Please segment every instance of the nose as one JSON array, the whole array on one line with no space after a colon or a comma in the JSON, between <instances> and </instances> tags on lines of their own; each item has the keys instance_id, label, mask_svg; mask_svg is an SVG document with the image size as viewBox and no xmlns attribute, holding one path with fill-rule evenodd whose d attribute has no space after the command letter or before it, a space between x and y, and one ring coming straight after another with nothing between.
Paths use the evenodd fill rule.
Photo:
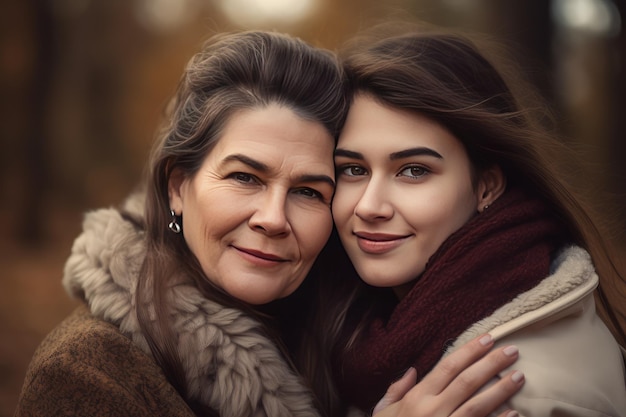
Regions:
<instances>
[{"instance_id":1,"label":"nose","mask_svg":"<svg viewBox=\"0 0 626 417\"><path fill-rule=\"evenodd\" d=\"M260 195L257 201L257 206L249 220L249 226L256 231L263 233L269 236L276 236L287 235L291 229L286 211L287 197L286 193L281 190L267 190Z\"/></svg>"},{"instance_id":2,"label":"nose","mask_svg":"<svg viewBox=\"0 0 626 417\"><path fill-rule=\"evenodd\" d=\"M394 213L393 206L389 200L387 191L384 182L379 179L372 178L368 183L354 210L354 214L362 220L370 222L382 221L390 219Z\"/></svg>"}]
</instances>

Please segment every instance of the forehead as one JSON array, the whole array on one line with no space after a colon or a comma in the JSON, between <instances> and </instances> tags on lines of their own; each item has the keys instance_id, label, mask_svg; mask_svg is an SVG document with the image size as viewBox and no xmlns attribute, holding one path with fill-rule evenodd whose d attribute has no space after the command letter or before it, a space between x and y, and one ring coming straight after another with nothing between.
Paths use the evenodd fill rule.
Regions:
<instances>
[{"instance_id":1,"label":"forehead","mask_svg":"<svg viewBox=\"0 0 626 417\"><path fill-rule=\"evenodd\" d=\"M451 154L466 153L462 143L446 128L436 121L421 114L393 107L382 103L367 95L357 95L351 107L346 122L339 139L338 148L351 148L355 147L372 152L381 152L388 148L407 148L423 146L433 149L442 154Z\"/></svg>"},{"instance_id":2,"label":"forehead","mask_svg":"<svg viewBox=\"0 0 626 417\"><path fill-rule=\"evenodd\" d=\"M335 142L322 123L304 118L288 107L273 104L266 107L241 110L232 115L225 126L220 139L211 153L215 158L221 158L233 153L249 155L254 158L261 158L265 164L284 164L323 165L332 164L332 154Z\"/></svg>"}]
</instances>

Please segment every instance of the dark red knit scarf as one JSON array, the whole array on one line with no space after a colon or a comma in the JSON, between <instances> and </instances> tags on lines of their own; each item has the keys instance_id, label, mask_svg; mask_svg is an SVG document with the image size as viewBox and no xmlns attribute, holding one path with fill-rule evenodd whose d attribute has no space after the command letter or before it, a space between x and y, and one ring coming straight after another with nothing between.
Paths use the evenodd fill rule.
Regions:
<instances>
[{"instance_id":1,"label":"dark red knit scarf","mask_svg":"<svg viewBox=\"0 0 626 417\"><path fill-rule=\"evenodd\" d=\"M487 316L519 294L530 289L549 274L551 255L565 241L565 232L545 204L518 189L507 191L493 204L448 238L428 262L424 272L409 293L386 318L377 318L369 326L368 330L350 351L341 355L338 365L341 371L339 387L342 397L366 411L370 410L385 392L389 384L400 377L409 366L415 366L420 379L436 364L449 344L473 323Z\"/></svg>"}]
</instances>

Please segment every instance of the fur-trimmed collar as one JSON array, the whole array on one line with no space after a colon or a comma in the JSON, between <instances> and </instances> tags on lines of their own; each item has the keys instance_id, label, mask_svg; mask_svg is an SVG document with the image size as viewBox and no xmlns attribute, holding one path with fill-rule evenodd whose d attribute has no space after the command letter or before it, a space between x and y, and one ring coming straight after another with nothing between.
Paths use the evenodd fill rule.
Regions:
<instances>
[{"instance_id":1,"label":"fur-trimmed collar","mask_svg":"<svg viewBox=\"0 0 626 417\"><path fill-rule=\"evenodd\" d=\"M540 321L546 322L559 317L561 313L576 305L579 301L593 292L598 285L599 279L595 271L590 255L582 248L575 246L562 248L551 263L551 274L532 289L519 295L514 299L497 310L489 316L475 323L458 337L446 353L450 353L480 334L489 333L497 340L520 329Z\"/></svg>"},{"instance_id":2,"label":"fur-trimmed collar","mask_svg":"<svg viewBox=\"0 0 626 417\"><path fill-rule=\"evenodd\" d=\"M178 337L178 347L184 368L191 398L215 409L222 417L239 416L317 416L309 391L290 369L273 343L261 334L259 323L238 310L224 307L205 298L192 283L180 282L171 288L175 291L174 324ZM115 325L146 352L150 352L133 308L136 280L145 252L143 233L138 231L132 223L124 219L118 210L111 208L92 211L85 216L82 234L75 240L70 257L66 263L63 284L72 296L83 299L88 305L93 315ZM133 195L123 204L126 211L142 216L143 195Z\"/></svg>"}]
</instances>

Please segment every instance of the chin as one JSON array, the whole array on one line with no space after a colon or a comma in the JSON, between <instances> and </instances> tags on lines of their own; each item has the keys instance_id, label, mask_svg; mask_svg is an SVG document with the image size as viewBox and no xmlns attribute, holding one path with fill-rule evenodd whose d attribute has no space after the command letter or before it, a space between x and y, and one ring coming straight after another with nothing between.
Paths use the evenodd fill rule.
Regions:
<instances>
[{"instance_id":1,"label":"chin","mask_svg":"<svg viewBox=\"0 0 626 417\"><path fill-rule=\"evenodd\" d=\"M234 291L226 291L230 296L243 302L250 305L261 305L269 303L279 298L279 295L270 294L265 291L262 293L251 293L250 288L247 288L242 291L238 291L238 289Z\"/></svg>"},{"instance_id":2,"label":"chin","mask_svg":"<svg viewBox=\"0 0 626 417\"><path fill-rule=\"evenodd\" d=\"M388 287L392 287L398 284L394 280L390 280L388 276L364 276L360 275L361 279L366 283L372 286L384 288Z\"/></svg>"},{"instance_id":3,"label":"chin","mask_svg":"<svg viewBox=\"0 0 626 417\"><path fill-rule=\"evenodd\" d=\"M358 271L360 278L366 283L375 287L385 288L402 286L415 280L415 274L401 274L395 275L388 273L389 269L372 274L371 267L367 273L362 274Z\"/></svg>"}]
</instances>

